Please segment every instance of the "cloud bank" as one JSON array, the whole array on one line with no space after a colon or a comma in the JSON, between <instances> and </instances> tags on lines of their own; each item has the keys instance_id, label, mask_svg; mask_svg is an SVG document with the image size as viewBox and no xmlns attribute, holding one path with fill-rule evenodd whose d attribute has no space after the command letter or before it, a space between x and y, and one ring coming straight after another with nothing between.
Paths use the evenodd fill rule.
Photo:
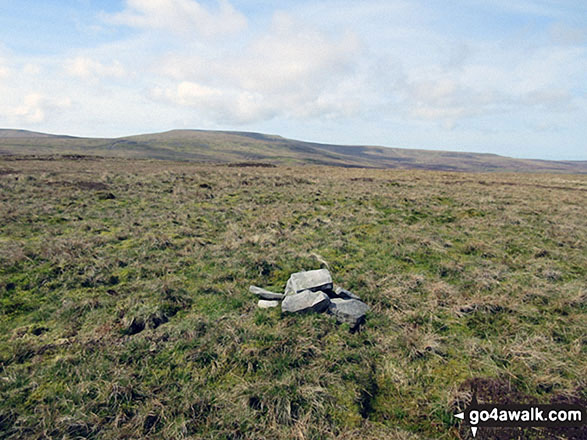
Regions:
<instances>
[{"instance_id":1,"label":"cloud bank","mask_svg":"<svg viewBox=\"0 0 587 440\"><path fill-rule=\"evenodd\" d=\"M179 0L128 0L109 11L93 10L78 24L79 32L95 36L94 43L82 45L64 36L65 49L45 54L20 52L7 44L0 45L0 122L5 125L60 131L96 135L115 135L180 127L260 130L321 141L490 151L532 157L584 157L584 125L578 121L587 120L587 26L575 17L583 8L564 1L484 2L449 1L438 10L425 1L337 1L282 3L281 10L246 2Z\"/></svg>"}]
</instances>

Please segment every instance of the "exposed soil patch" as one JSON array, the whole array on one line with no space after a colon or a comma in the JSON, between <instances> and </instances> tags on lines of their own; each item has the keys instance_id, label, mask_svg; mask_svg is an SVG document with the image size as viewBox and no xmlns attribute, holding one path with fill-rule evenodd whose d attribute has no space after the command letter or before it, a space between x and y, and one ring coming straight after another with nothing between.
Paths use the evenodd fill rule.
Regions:
<instances>
[{"instance_id":1,"label":"exposed soil patch","mask_svg":"<svg viewBox=\"0 0 587 440\"><path fill-rule=\"evenodd\" d=\"M489 378L477 377L466 381L458 388L462 391L469 391L472 393L476 392L477 398L479 403L494 403L499 404L522 403L536 403L535 399L529 401L527 395L518 391L514 384L502 378Z\"/></svg>"},{"instance_id":2,"label":"exposed soil patch","mask_svg":"<svg viewBox=\"0 0 587 440\"><path fill-rule=\"evenodd\" d=\"M581 391L577 389L577 396L573 396L558 394L553 396L547 401L541 401L518 390L516 386L504 378L490 378L477 377L468 380L461 384L459 390L471 394L476 393L478 403L511 404L542 404L553 403L560 404L578 404L583 406L587 405L587 401L579 397ZM525 429L517 428L479 428L483 439L493 440L530 439L558 440L562 438L572 440L582 440L587 439L587 425L580 428L529 428ZM460 438L471 438L469 425L461 424L459 428ZM470 402L454 402L455 408L462 409Z\"/></svg>"}]
</instances>

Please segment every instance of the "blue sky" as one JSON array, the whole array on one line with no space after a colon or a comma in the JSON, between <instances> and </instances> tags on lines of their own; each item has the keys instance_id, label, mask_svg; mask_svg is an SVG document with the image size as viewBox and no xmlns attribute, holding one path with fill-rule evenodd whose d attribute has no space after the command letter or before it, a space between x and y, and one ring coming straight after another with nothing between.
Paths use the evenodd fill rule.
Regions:
<instances>
[{"instance_id":1,"label":"blue sky","mask_svg":"<svg viewBox=\"0 0 587 440\"><path fill-rule=\"evenodd\" d=\"M113 0L0 1L0 126L88 136L116 136L181 128L225 129L267 132L298 139L336 143L485 152L517 157L587 160L587 3L580 0L379 0L347 1Z\"/></svg>"}]
</instances>

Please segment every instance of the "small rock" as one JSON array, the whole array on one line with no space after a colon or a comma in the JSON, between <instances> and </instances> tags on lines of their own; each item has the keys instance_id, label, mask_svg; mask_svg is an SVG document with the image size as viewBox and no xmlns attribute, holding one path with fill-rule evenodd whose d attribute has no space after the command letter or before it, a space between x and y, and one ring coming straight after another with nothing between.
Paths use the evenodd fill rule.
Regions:
<instances>
[{"instance_id":1,"label":"small rock","mask_svg":"<svg viewBox=\"0 0 587 440\"><path fill-rule=\"evenodd\" d=\"M354 329L364 322L365 315L369 308L366 304L361 301L354 299L349 299L335 298L331 300L328 311L331 314L335 316L338 321L347 323Z\"/></svg>"},{"instance_id":2,"label":"small rock","mask_svg":"<svg viewBox=\"0 0 587 440\"><path fill-rule=\"evenodd\" d=\"M292 280L291 275L286 284L285 290L285 294L286 296L291 295L296 293L292 285Z\"/></svg>"},{"instance_id":3,"label":"small rock","mask_svg":"<svg viewBox=\"0 0 587 440\"><path fill-rule=\"evenodd\" d=\"M250 292L254 294L259 296L261 298L268 300L281 300L286 295L279 293L275 293L261 288L256 286L251 285L249 289Z\"/></svg>"},{"instance_id":4,"label":"small rock","mask_svg":"<svg viewBox=\"0 0 587 440\"><path fill-rule=\"evenodd\" d=\"M349 291L345 289L338 286L335 286L334 291L337 297L345 299L351 299L360 300L360 297Z\"/></svg>"},{"instance_id":5,"label":"small rock","mask_svg":"<svg viewBox=\"0 0 587 440\"><path fill-rule=\"evenodd\" d=\"M262 299L258 301L258 307L263 309L276 307L279 305L279 301L277 300L264 300Z\"/></svg>"},{"instance_id":6,"label":"small rock","mask_svg":"<svg viewBox=\"0 0 587 440\"><path fill-rule=\"evenodd\" d=\"M285 293L288 295L299 293L304 290L317 291L332 290L333 286L331 275L327 269L320 269L318 270L304 271L292 274L287 283Z\"/></svg>"},{"instance_id":7,"label":"small rock","mask_svg":"<svg viewBox=\"0 0 587 440\"><path fill-rule=\"evenodd\" d=\"M328 295L321 291L314 292L309 290L305 290L296 294L287 295L282 302L281 306L283 312L295 313L312 312L320 313L328 309L330 302Z\"/></svg>"}]
</instances>

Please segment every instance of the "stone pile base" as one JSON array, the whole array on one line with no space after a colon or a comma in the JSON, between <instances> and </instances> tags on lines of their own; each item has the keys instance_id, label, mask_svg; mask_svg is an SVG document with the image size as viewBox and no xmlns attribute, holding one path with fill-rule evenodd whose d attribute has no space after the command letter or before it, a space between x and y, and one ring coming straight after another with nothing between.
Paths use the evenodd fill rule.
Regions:
<instances>
[{"instance_id":1,"label":"stone pile base","mask_svg":"<svg viewBox=\"0 0 587 440\"><path fill-rule=\"evenodd\" d=\"M369 308L365 303L361 301L360 297L349 291L333 284L330 272L326 269L315 270L293 273L287 282L284 293L276 293L251 285L249 291L260 297L258 304L259 308L268 308L280 306L283 313L319 313L326 312L334 316L338 321L349 324L354 331L365 321L365 315Z\"/></svg>"}]
</instances>

